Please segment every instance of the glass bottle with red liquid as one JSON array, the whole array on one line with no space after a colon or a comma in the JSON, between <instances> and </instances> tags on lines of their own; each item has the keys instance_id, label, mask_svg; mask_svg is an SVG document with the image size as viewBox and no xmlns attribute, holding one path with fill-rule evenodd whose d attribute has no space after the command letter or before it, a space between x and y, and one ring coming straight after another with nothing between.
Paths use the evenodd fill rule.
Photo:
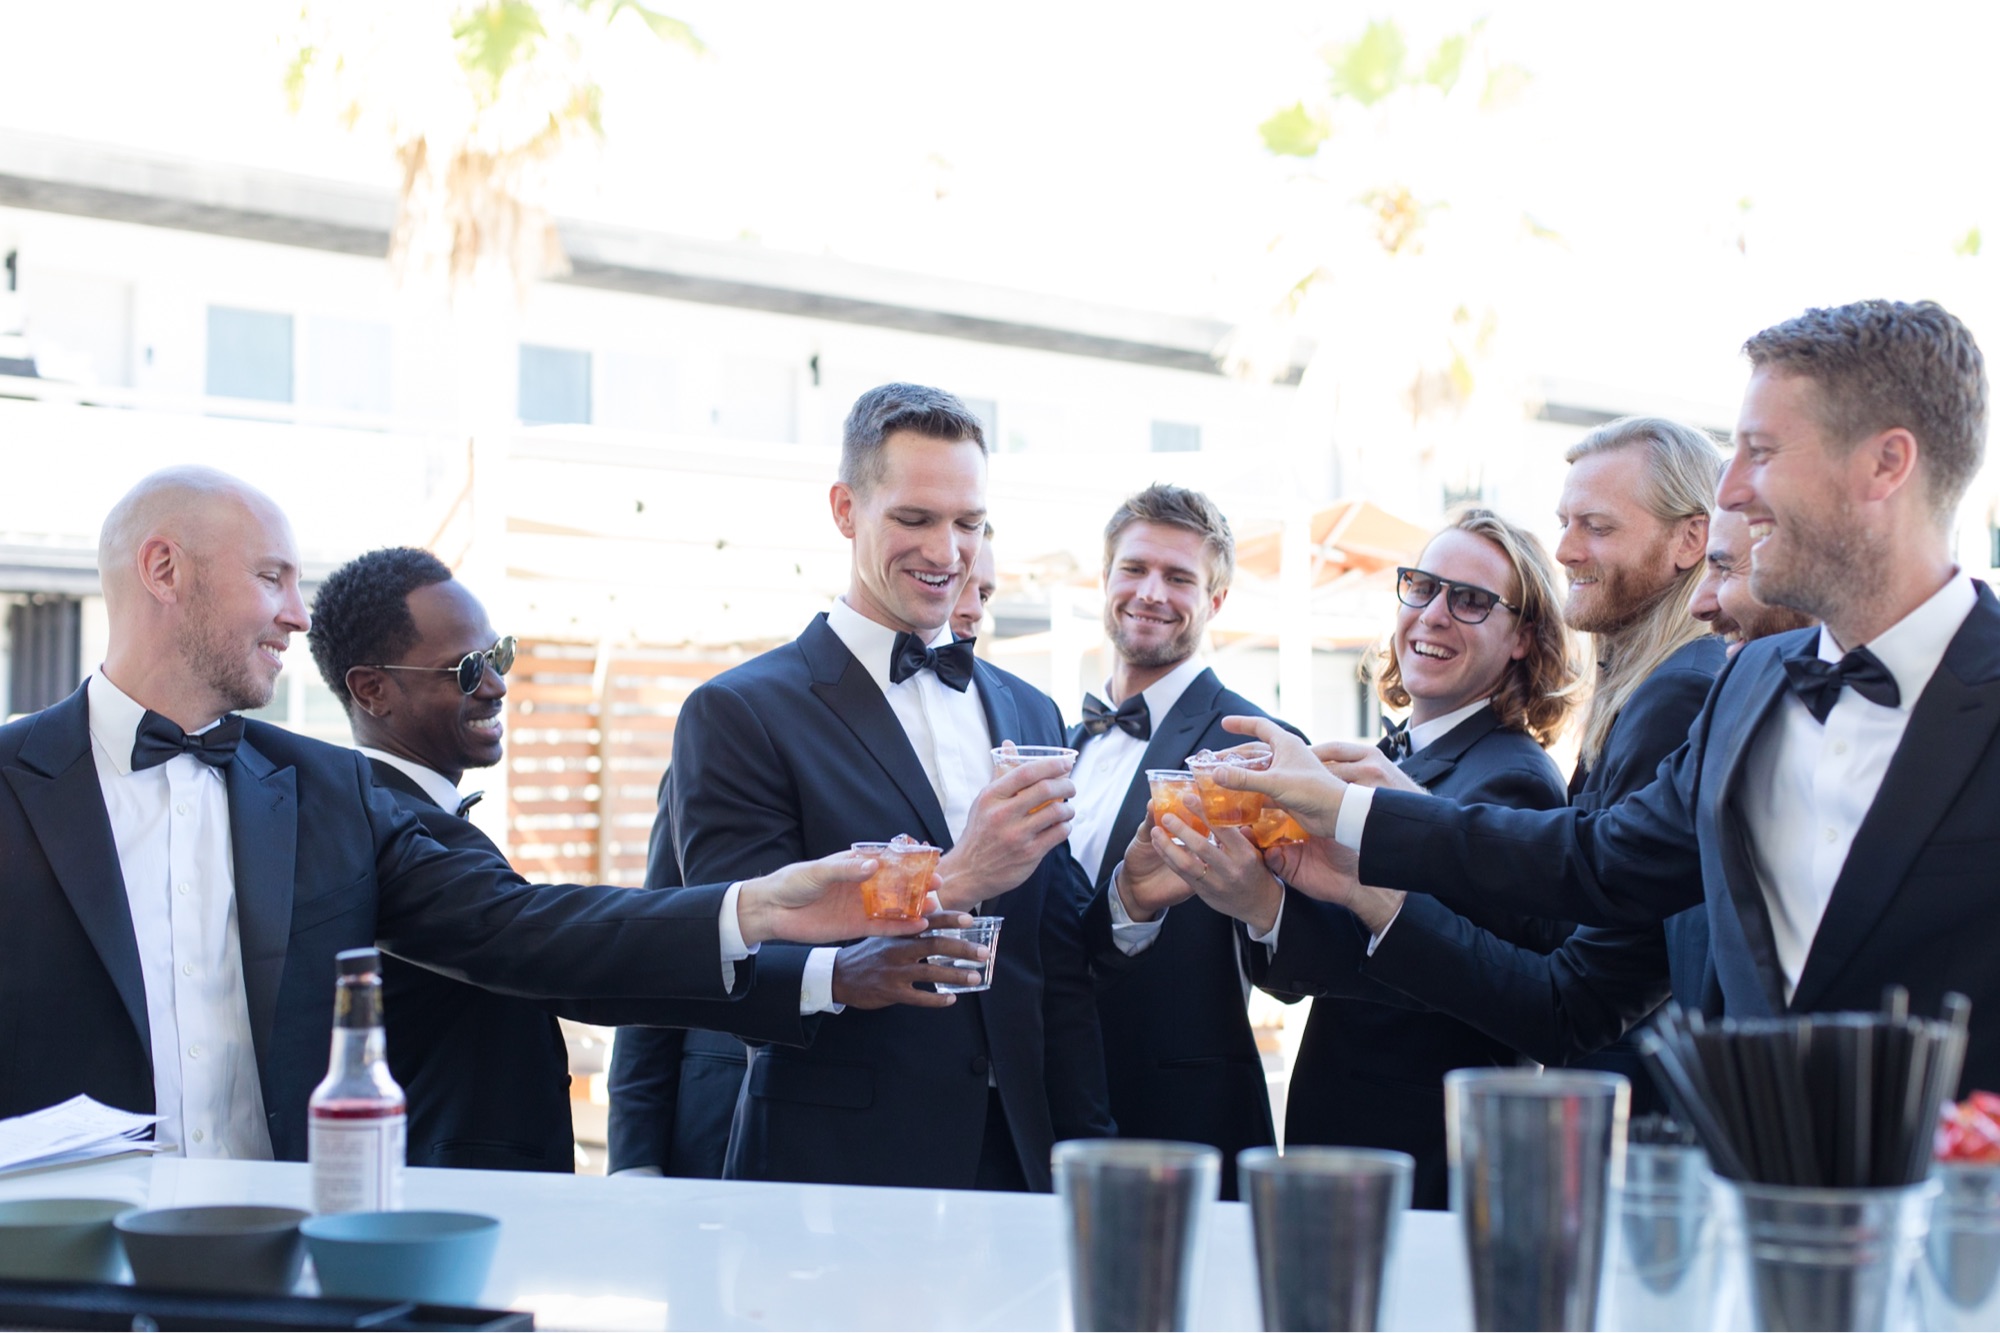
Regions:
<instances>
[{"instance_id":1,"label":"glass bottle with red liquid","mask_svg":"<svg viewBox=\"0 0 2000 1333\"><path fill-rule=\"evenodd\" d=\"M369 947L337 954L338 976L329 1073L309 1099L309 1156L314 1211L320 1213L391 1210L402 1208L407 1122L405 1093L391 1076L387 1062L379 952Z\"/></svg>"}]
</instances>

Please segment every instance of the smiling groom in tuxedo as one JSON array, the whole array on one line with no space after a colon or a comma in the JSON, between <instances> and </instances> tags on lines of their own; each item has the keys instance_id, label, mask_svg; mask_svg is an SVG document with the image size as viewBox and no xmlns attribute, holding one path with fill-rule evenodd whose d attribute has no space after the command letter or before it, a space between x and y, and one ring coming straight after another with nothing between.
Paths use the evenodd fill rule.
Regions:
<instances>
[{"instance_id":1,"label":"smiling groom in tuxedo","mask_svg":"<svg viewBox=\"0 0 2000 1333\"><path fill-rule=\"evenodd\" d=\"M989 751L1002 743L1061 745L1059 710L1044 694L973 656L971 640L955 640L948 622L986 528L986 452L978 419L947 392L893 383L862 394L845 422L839 479L830 490L831 517L852 548L849 589L794 641L702 684L683 705L675 731L669 811L684 878L747 874L801 855L909 833L942 848L943 905L1004 918L990 991L952 996L915 989L914 983L950 980L951 970L923 963L938 941L764 950L749 1004L827 1013L809 1050L753 1047L736 1113L725 1172L732 1177L865 1184L1048 1190L1053 1142L1111 1133L1101 1047L1077 912L1084 890L1065 844L1074 789L1061 758L1024 764L995 776Z\"/></svg>"}]
</instances>

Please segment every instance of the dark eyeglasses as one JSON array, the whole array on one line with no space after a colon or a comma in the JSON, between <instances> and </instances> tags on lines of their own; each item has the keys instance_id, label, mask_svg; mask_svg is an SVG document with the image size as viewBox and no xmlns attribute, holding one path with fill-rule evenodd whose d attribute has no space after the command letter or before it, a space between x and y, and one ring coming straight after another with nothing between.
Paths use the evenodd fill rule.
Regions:
<instances>
[{"instance_id":1,"label":"dark eyeglasses","mask_svg":"<svg viewBox=\"0 0 2000 1333\"><path fill-rule=\"evenodd\" d=\"M455 672L458 686L465 695L473 695L483 682L485 668L489 663L497 676L504 677L514 664L517 646L515 636L502 636L490 649L468 653L453 667L427 667L378 664L376 669L424 672Z\"/></svg>"},{"instance_id":2,"label":"dark eyeglasses","mask_svg":"<svg viewBox=\"0 0 2000 1333\"><path fill-rule=\"evenodd\" d=\"M1402 604L1417 609L1427 607L1443 589L1448 589L1446 606L1451 618L1466 624L1479 624L1487 620L1496 604L1518 615L1521 608L1506 602L1493 592L1476 586L1452 582L1420 569L1399 566L1397 570L1397 595Z\"/></svg>"}]
</instances>

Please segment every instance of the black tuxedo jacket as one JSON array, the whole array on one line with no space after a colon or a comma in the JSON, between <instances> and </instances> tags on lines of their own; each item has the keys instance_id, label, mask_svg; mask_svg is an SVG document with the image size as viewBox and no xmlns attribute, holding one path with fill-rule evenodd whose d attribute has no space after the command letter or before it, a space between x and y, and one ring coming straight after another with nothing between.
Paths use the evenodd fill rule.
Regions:
<instances>
[{"instance_id":1,"label":"black tuxedo jacket","mask_svg":"<svg viewBox=\"0 0 2000 1333\"><path fill-rule=\"evenodd\" d=\"M1720 999L1709 954L1706 913L1698 907L1640 927L1581 926L1551 954L1528 949L1484 931L1433 897L1412 894L1374 955L1358 961L1362 974L1475 1026L1545 1065L1573 1064L1609 1046L1650 1015L1671 994L1683 1007L1719 1015ZM1682 746L1727 658L1725 647L1717 636L1707 636L1681 648L1634 692L1608 737L1603 760L1577 788L1573 809L1606 809L1646 786L1664 761ZM1651 1085L1636 1064L1618 1070L1637 1075L1635 1095Z\"/></svg>"},{"instance_id":2,"label":"black tuxedo jacket","mask_svg":"<svg viewBox=\"0 0 2000 1333\"><path fill-rule=\"evenodd\" d=\"M1436 1210L1448 1204L1443 1078L1450 1069L1518 1064L1515 1048L1454 1017L1412 1007L1409 1001L1327 984L1330 959L1365 957L1367 933L1351 915L1289 891L1277 947L1259 981L1279 993L1316 994L1293 1072L1286 1116L1286 1142L1377 1147L1409 1152L1417 1161L1412 1204ZM1503 730L1489 707L1399 764L1405 774L1444 801L1488 802L1537 811L1562 806L1567 796L1560 772L1542 748L1523 732ZM1496 938L1549 949L1568 934L1570 926L1483 907L1473 908L1470 923ZM1400 917L1388 938L1404 929Z\"/></svg>"},{"instance_id":3,"label":"black tuxedo jacket","mask_svg":"<svg viewBox=\"0 0 2000 1333\"><path fill-rule=\"evenodd\" d=\"M1815 652L1816 628L1751 642L1726 666L1684 745L1644 790L1606 810L1541 814L1482 807L1462 808L1402 793L1378 793L1366 827L1360 869L1364 882L1425 889L1451 902L1494 901L1522 910L1562 912L1600 924L1645 924L1705 901L1718 987L1726 1013L1744 1017L1878 1007L1886 984L1907 986L1915 1013L1936 1013L1945 992L1959 990L1973 999L1973 1024L1962 1089L2000 1081L2000 970L1992 965L2000 934L2000 895L1993 892L1994 867L2000 854L2000 749L2000 603L1980 584L1976 603L1914 707L1907 728L1841 870L1789 1005L1765 903L1741 831L1740 795L1744 757L1786 694L1783 657Z\"/></svg>"},{"instance_id":4,"label":"black tuxedo jacket","mask_svg":"<svg viewBox=\"0 0 2000 1333\"><path fill-rule=\"evenodd\" d=\"M984 903L985 913L1005 917L992 988L939 1011L903 1006L825 1016L809 1050L753 1048L730 1142L727 1173L736 1178L968 1188L976 1177L987 1114L989 1069L995 1079L1022 1168L1032 1189L1050 1188L1049 1149L1057 1140L1111 1134L1102 1052L1077 907L1084 889L1066 846L1057 846L1023 884ZM683 705L675 731L670 811L685 878L729 880L904 832L948 849L952 841L931 785L885 697L821 615L795 641L704 683ZM978 661L975 676L992 743L1060 744L1065 732L1053 702L1016 678ZM807 949L766 945L747 1006L795 1014Z\"/></svg>"},{"instance_id":5,"label":"black tuxedo jacket","mask_svg":"<svg viewBox=\"0 0 2000 1333\"><path fill-rule=\"evenodd\" d=\"M383 958L385 1020L389 1066L408 1099L407 1161L413 1166L569 1172L574 1170L574 1140L570 1109L567 1049L555 1015L536 1001L484 990L396 957ZM372 779L435 838L486 847L496 859L502 854L470 823L436 804L417 782L392 765L371 758Z\"/></svg>"},{"instance_id":6,"label":"black tuxedo jacket","mask_svg":"<svg viewBox=\"0 0 2000 1333\"><path fill-rule=\"evenodd\" d=\"M1112 1114L1124 1136L1210 1143L1223 1151L1223 1198L1235 1199L1235 1156L1239 1150L1275 1143L1268 1087L1244 1004L1235 921L1194 898L1170 909L1151 947L1128 959L1112 945L1108 895L1114 870L1147 814L1150 795L1145 769L1183 767L1185 756L1204 748L1223 748L1242 743L1245 737L1221 730L1220 720L1229 715L1264 716L1262 710L1222 686L1212 670L1203 670L1187 687L1166 716L1158 720L1113 824L1084 921L1097 981L1097 1007L1103 1031ZM1080 725L1071 729L1069 744L1080 749L1091 741Z\"/></svg>"},{"instance_id":7,"label":"black tuxedo jacket","mask_svg":"<svg viewBox=\"0 0 2000 1333\"><path fill-rule=\"evenodd\" d=\"M332 1024L335 952L374 944L455 977L516 995L611 997L599 1020L662 1021L677 1007L652 1001L724 998L717 919L726 885L655 894L594 887L529 885L486 849L443 846L374 782L365 756L251 720L236 758L225 770L245 994L272 1145L278 1159L305 1158L307 1098L326 1071ZM149 1021L136 937L91 747L83 688L56 706L0 727L0 935L11 956L0 972L0 1117L19 1114L86 1093L110 1105L147 1112L154 1102ZM682 1020L719 1026L734 1003L691 1004ZM736 991L746 991L752 968L738 965Z\"/></svg>"},{"instance_id":8,"label":"black tuxedo jacket","mask_svg":"<svg viewBox=\"0 0 2000 1333\"><path fill-rule=\"evenodd\" d=\"M617 1032L608 1073L608 1152L610 1172L650 1166L669 1176L721 1178L725 1166L729 1134L747 1063L745 1043L723 1032L650 1027L623 1027ZM671 765L659 783L659 811L650 835L645 888L675 888L681 884L670 806Z\"/></svg>"}]
</instances>

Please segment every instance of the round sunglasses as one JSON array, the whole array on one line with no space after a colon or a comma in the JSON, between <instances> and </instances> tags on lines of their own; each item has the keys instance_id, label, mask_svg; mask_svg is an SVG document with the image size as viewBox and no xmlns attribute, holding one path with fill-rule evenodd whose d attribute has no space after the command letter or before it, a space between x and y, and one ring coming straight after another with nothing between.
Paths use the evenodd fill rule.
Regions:
<instances>
[{"instance_id":1,"label":"round sunglasses","mask_svg":"<svg viewBox=\"0 0 2000 1333\"><path fill-rule=\"evenodd\" d=\"M500 637L490 649L467 653L454 667L427 667L386 664L377 664L375 669L422 672L447 672L455 674L457 684L463 694L470 695L478 690L483 680L485 667L490 664L496 675L504 678L514 663L516 652L516 637L509 635Z\"/></svg>"},{"instance_id":2,"label":"round sunglasses","mask_svg":"<svg viewBox=\"0 0 2000 1333\"><path fill-rule=\"evenodd\" d=\"M1399 602L1414 609L1424 608L1433 601L1441 590L1448 590L1446 608L1452 618L1462 623L1477 625L1488 619L1494 607L1499 606L1520 615L1520 608L1501 599L1497 594L1474 585L1455 583L1419 569L1398 567L1396 588Z\"/></svg>"}]
</instances>

